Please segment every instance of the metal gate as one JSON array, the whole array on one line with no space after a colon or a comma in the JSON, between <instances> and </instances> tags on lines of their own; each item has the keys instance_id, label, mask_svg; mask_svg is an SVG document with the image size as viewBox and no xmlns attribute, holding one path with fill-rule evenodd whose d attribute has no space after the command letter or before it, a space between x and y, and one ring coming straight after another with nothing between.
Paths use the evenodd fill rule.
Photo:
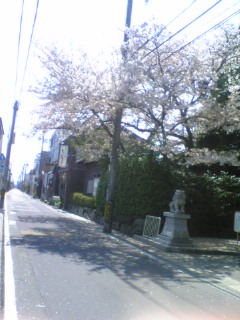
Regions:
<instances>
[{"instance_id":1,"label":"metal gate","mask_svg":"<svg viewBox=\"0 0 240 320\"><path fill-rule=\"evenodd\" d=\"M160 217L151 216L147 215L145 219L143 234L143 236L151 237L155 237L159 234L161 219Z\"/></svg>"}]
</instances>

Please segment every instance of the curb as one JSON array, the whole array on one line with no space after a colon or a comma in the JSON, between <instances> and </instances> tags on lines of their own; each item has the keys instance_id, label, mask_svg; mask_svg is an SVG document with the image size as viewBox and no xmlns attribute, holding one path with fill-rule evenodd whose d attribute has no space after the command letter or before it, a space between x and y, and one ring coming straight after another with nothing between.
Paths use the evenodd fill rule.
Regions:
<instances>
[{"instance_id":1,"label":"curb","mask_svg":"<svg viewBox=\"0 0 240 320\"><path fill-rule=\"evenodd\" d=\"M239 256L240 258L240 251L237 250L237 248L231 250L227 250L221 249L221 247L218 248L220 249L214 248L210 249L206 248L200 248L194 247L194 239L192 239L193 241L193 247L183 247L165 246L162 244L158 242L153 239L150 239L146 237L136 235L135 234L133 238L140 242L144 243L151 246L161 250L161 251L169 253L178 253L191 254L212 255L222 255Z\"/></svg>"},{"instance_id":2,"label":"curb","mask_svg":"<svg viewBox=\"0 0 240 320\"><path fill-rule=\"evenodd\" d=\"M114 237L118 238L118 239L135 246L142 250L142 249L153 254L157 255L165 253L187 254L206 255L232 256L240 257L240 251L234 250L226 250L219 248L220 249L214 248L210 249L206 248L188 247L175 247L171 246L168 247L161 244L155 240L139 235L135 235L132 237L122 234L117 231L113 231L112 233ZM194 244L194 237L193 242ZM154 248L154 254L153 250Z\"/></svg>"}]
</instances>

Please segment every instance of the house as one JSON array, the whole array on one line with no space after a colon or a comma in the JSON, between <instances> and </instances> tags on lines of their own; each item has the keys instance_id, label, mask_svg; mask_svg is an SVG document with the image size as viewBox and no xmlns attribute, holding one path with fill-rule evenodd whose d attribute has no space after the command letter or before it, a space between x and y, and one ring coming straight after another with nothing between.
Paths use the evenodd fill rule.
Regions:
<instances>
[{"instance_id":1,"label":"house","mask_svg":"<svg viewBox=\"0 0 240 320\"><path fill-rule=\"evenodd\" d=\"M71 193L78 192L91 196L95 196L98 182L99 180L99 175L98 162L95 160L91 160L87 161L81 158L79 151L77 153L76 142L76 137L70 134L65 132L65 136L57 131L53 135L51 140L49 154L49 163L47 164L48 168L45 167L45 170L42 182L42 190L41 199L45 201L51 202L53 196L59 196L61 200L63 207L67 209L67 207Z\"/></svg>"},{"instance_id":2,"label":"house","mask_svg":"<svg viewBox=\"0 0 240 320\"><path fill-rule=\"evenodd\" d=\"M58 166L59 150L61 142L69 135L69 132L59 131L55 131L50 140L50 142L48 154L48 159L45 159L43 166L42 184L41 191L41 199L44 201L51 201L52 196L54 195L58 195L59 194L58 189L58 176L57 174Z\"/></svg>"},{"instance_id":3,"label":"house","mask_svg":"<svg viewBox=\"0 0 240 320\"><path fill-rule=\"evenodd\" d=\"M96 192L97 184L99 180L99 170L97 161L86 161L78 157L79 153L78 153L75 145L76 139L74 136L70 136L61 143L60 148L58 167L58 194L62 201L64 209L66 208L69 201L70 195L75 192L83 193L83 194L91 196L95 196ZM61 155L64 151L64 156Z\"/></svg>"},{"instance_id":4,"label":"house","mask_svg":"<svg viewBox=\"0 0 240 320\"><path fill-rule=\"evenodd\" d=\"M44 174L48 172L50 170L49 167L49 152L47 151L41 151L41 153L40 153L37 161L36 162L36 178L37 183L36 190L36 196L37 198L41 198L42 192L43 187L44 189L43 182L44 178Z\"/></svg>"},{"instance_id":5,"label":"house","mask_svg":"<svg viewBox=\"0 0 240 320\"><path fill-rule=\"evenodd\" d=\"M3 125L1 117L0 118L0 155L2 152L2 148L3 140L4 132Z\"/></svg>"},{"instance_id":6,"label":"house","mask_svg":"<svg viewBox=\"0 0 240 320\"><path fill-rule=\"evenodd\" d=\"M102 153L102 149L88 141L88 145L79 145L79 140L82 142L85 138L80 139L66 130L64 131L55 131L51 139L49 154L49 159L48 168L45 170L42 182L42 188L41 199L48 202L51 202L53 196L58 196L60 197L63 208L67 208L71 193L78 192L90 196L96 196L97 189L100 178L99 159ZM127 135L128 146L132 152L141 145L144 145L145 140L136 136L136 135L131 132L125 130L123 133Z\"/></svg>"},{"instance_id":7,"label":"house","mask_svg":"<svg viewBox=\"0 0 240 320\"><path fill-rule=\"evenodd\" d=\"M78 147L77 146L75 158L76 156L76 163L83 166L85 170L85 177L84 181L83 192L85 195L92 196L96 196L97 187L99 182L100 176L99 167L98 165L99 155L94 154L94 152L91 152L91 154L85 152L84 147Z\"/></svg>"},{"instance_id":8,"label":"house","mask_svg":"<svg viewBox=\"0 0 240 320\"><path fill-rule=\"evenodd\" d=\"M24 173L24 181L26 192L37 198L41 198L42 191L43 185L44 175L47 171L46 167L49 162L49 152L47 151L41 151L41 153L37 154L37 155L34 162L35 162L34 168L30 170L28 174ZM25 168L25 173L26 171L26 166Z\"/></svg>"},{"instance_id":9,"label":"house","mask_svg":"<svg viewBox=\"0 0 240 320\"><path fill-rule=\"evenodd\" d=\"M2 190L3 186L3 179L4 169L5 157L2 152L2 148L4 132L2 121L1 117L0 119L0 190Z\"/></svg>"}]
</instances>

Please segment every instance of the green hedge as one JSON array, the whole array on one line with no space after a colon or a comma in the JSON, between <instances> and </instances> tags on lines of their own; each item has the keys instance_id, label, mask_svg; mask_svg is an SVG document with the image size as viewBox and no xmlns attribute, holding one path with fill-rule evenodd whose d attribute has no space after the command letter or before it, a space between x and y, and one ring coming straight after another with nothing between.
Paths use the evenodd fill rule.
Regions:
<instances>
[{"instance_id":1,"label":"green hedge","mask_svg":"<svg viewBox=\"0 0 240 320\"><path fill-rule=\"evenodd\" d=\"M176 179L170 166L167 162L158 159L152 155L145 155L138 157L124 158L120 160L119 170L117 178L116 199L115 198L114 212L115 216L123 220L127 218L131 220L139 217L143 218L147 215L161 215L162 212L168 209L169 201L174 187L177 183Z\"/></svg>"},{"instance_id":2,"label":"green hedge","mask_svg":"<svg viewBox=\"0 0 240 320\"><path fill-rule=\"evenodd\" d=\"M187 174L184 180L184 188L187 195L186 212L190 214L191 218L189 221L189 226L192 236L230 237L234 236L233 227L234 212L240 210L240 178L236 176L230 175L224 172L216 176L210 173L206 173L200 176L195 174Z\"/></svg>"},{"instance_id":3,"label":"green hedge","mask_svg":"<svg viewBox=\"0 0 240 320\"><path fill-rule=\"evenodd\" d=\"M108 178L108 172L106 168L105 169L105 170L101 172L100 176L100 180L98 186L96 196L96 205L98 209L100 212L104 212L104 209L106 197L107 188Z\"/></svg>"},{"instance_id":4,"label":"green hedge","mask_svg":"<svg viewBox=\"0 0 240 320\"><path fill-rule=\"evenodd\" d=\"M95 198L87 196L81 193L74 193L70 195L70 198L69 203L76 206L86 207L88 208L95 209L96 207Z\"/></svg>"},{"instance_id":5,"label":"green hedge","mask_svg":"<svg viewBox=\"0 0 240 320\"><path fill-rule=\"evenodd\" d=\"M217 176L209 172L202 174L197 174L193 173L189 170L181 170L167 161L159 158L155 155L147 154L138 155L121 158L119 162L114 208L114 218L120 222L127 222L131 223L135 218L143 218L147 215L161 216L164 221L163 212L169 210L169 204L176 189L181 189L185 190L187 198L185 210L192 217L189 221L189 231L191 236L233 237L235 237L233 229L233 220L234 212L240 210L240 178L223 172ZM97 208L103 212L104 205L107 186L108 166L102 171L96 199Z\"/></svg>"},{"instance_id":6,"label":"green hedge","mask_svg":"<svg viewBox=\"0 0 240 320\"><path fill-rule=\"evenodd\" d=\"M171 165L168 161L162 159L158 159L155 155L147 153L143 153L120 158L117 177L117 184L115 193L114 214L114 218L122 222L130 222L139 217L143 218L147 215L160 215L163 211L168 209L171 196L176 185L178 185L178 179ZM99 210L103 211L105 201L108 177L108 165L102 171L100 177L100 181L97 192L96 203Z\"/></svg>"}]
</instances>

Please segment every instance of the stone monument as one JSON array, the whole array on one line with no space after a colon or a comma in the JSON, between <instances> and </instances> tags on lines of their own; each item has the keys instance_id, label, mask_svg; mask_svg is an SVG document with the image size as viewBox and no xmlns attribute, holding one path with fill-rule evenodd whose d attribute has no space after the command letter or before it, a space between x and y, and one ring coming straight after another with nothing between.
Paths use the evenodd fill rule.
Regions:
<instances>
[{"instance_id":1,"label":"stone monument","mask_svg":"<svg viewBox=\"0 0 240 320\"><path fill-rule=\"evenodd\" d=\"M192 247L192 241L189 236L187 222L190 218L190 215L185 213L184 209L186 197L185 191L181 190L176 190L176 191L170 204L170 212L164 212L165 219L165 223L161 234L157 236L157 242L166 246L183 247Z\"/></svg>"}]
</instances>

